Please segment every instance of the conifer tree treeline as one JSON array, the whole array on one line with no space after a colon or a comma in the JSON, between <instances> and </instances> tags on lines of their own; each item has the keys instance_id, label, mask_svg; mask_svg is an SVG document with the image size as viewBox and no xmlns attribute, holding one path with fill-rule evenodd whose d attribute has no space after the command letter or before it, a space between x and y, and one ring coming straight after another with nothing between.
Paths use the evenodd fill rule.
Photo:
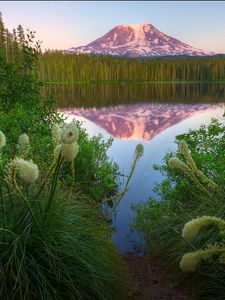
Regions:
<instances>
[{"instance_id":1,"label":"conifer tree treeline","mask_svg":"<svg viewBox=\"0 0 225 300\"><path fill-rule=\"evenodd\" d=\"M39 71L40 79L52 82L58 82L65 81L70 83L86 81L127 81L225 81L225 57L221 56L215 57L192 57L158 58L150 58L146 59L105 56L66 54L60 51L47 51L40 57L40 67Z\"/></svg>"},{"instance_id":2,"label":"conifer tree treeline","mask_svg":"<svg viewBox=\"0 0 225 300\"><path fill-rule=\"evenodd\" d=\"M18 63L21 57L22 51L22 47L21 47L25 39L25 37L23 29L21 25L18 26L17 29L13 29L12 33L9 32L9 31L4 25L1 12L0 13L0 47L1 55L8 61L14 61Z\"/></svg>"},{"instance_id":3,"label":"conifer tree treeline","mask_svg":"<svg viewBox=\"0 0 225 300\"><path fill-rule=\"evenodd\" d=\"M37 63L37 54L41 52L40 41L33 42L35 31L27 30L26 35L22 26L20 25L10 33L8 29L4 25L1 12L0 13L0 53L3 58L8 62L12 62L16 65L27 74L30 70L29 66L36 60Z\"/></svg>"},{"instance_id":4,"label":"conifer tree treeline","mask_svg":"<svg viewBox=\"0 0 225 300\"><path fill-rule=\"evenodd\" d=\"M39 43L33 43L34 35L34 31L29 31L25 34L21 25L10 33L4 26L0 13L0 128L7 137L7 143L6 147L10 150L9 155L13 155L15 143L21 133L26 132L29 137L33 138L35 153L39 153L40 163L44 162L43 158L44 154L48 161L46 150L43 146L50 137L50 132L49 125L60 120L58 114L52 106L52 102L47 98L43 99L40 89L41 85L38 75L38 53L40 50Z\"/></svg>"}]
</instances>

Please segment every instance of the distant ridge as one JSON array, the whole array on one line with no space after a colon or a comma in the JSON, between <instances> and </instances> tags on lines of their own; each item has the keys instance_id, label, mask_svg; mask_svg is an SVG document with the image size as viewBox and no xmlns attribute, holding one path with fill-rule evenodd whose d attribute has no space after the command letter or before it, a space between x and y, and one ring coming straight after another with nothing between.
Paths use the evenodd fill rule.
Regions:
<instances>
[{"instance_id":1,"label":"distant ridge","mask_svg":"<svg viewBox=\"0 0 225 300\"><path fill-rule=\"evenodd\" d=\"M73 47L64 51L65 53L88 54L106 55L136 57L146 57L169 56L211 56L215 54L211 51L207 51L195 48L176 39L165 34L152 25L147 23L142 24L128 25L126 24L117 26L101 37L85 46Z\"/></svg>"}]
</instances>

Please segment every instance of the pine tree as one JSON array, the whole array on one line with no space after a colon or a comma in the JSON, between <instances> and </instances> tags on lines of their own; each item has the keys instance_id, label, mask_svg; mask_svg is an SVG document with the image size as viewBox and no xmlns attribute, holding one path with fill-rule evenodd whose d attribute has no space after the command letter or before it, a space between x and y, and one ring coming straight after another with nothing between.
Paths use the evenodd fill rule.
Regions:
<instances>
[{"instance_id":1,"label":"pine tree","mask_svg":"<svg viewBox=\"0 0 225 300\"><path fill-rule=\"evenodd\" d=\"M5 40L6 42L5 35L5 29L2 17L2 13L0 11L0 49L4 55L5 53Z\"/></svg>"}]
</instances>

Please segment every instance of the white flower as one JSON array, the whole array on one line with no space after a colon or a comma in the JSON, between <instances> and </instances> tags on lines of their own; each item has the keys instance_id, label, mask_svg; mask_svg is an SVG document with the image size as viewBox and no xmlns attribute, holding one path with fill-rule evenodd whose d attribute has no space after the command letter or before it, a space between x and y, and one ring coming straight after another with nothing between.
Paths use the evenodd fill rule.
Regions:
<instances>
[{"instance_id":1,"label":"white flower","mask_svg":"<svg viewBox=\"0 0 225 300\"><path fill-rule=\"evenodd\" d=\"M225 228L225 221L219 218L211 216L204 216L197 218L190 221L186 223L182 231L182 237L186 240L187 240L191 239L197 235L201 228L205 227L210 224L213 224L218 226L221 228Z\"/></svg>"},{"instance_id":2,"label":"white flower","mask_svg":"<svg viewBox=\"0 0 225 300\"><path fill-rule=\"evenodd\" d=\"M78 146L77 142L75 142L71 144L66 144L58 145L54 150L54 160L57 161L59 156L61 150L62 157L63 157L65 161L72 162L75 158L79 150L79 146Z\"/></svg>"},{"instance_id":3,"label":"white flower","mask_svg":"<svg viewBox=\"0 0 225 300\"><path fill-rule=\"evenodd\" d=\"M183 272L194 272L197 268L201 261L207 261L211 258L213 254L219 254L224 252L223 246L221 249L221 246L217 244L213 244L215 245L209 245L207 249L202 250L198 250L184 254L180 262L180 267Z\"/></svg>"},{"instance_id":4,"label":"white flower","mask_svg":"<svg viewBox=\"0 0 225 300\"><path fill-rule=\"evenodd\" d=\"M30 145L29 142L29 138L26 133L19 135L18 144L17 146L19 151L19 156L23 158L26 158L29 150Z\"/></svg>"},{"instance_id":5,"label":"white flower","mask_svg":"<svg viewBox=\"0 0 225 300\"><path fill-rule=\"evenodd\" d=\"M78 138L79 134L79 131L74 120L70 123L65 125L64 126L62 130L61 137L61 142L65 144L71 144L75 142Z\"/></svg>"},{"instance_id":6,"label":"white flower","mask_svg":"<svg viewBox=\"0 0 225 300\"><path fill-rule=\"evenodd\" d=\"M28 161L25 160L21 158L16 158L13 162L13 164L15 168L18 173L18 176L24 181L28 183L32 183L36 181L39 175L38 165L34 164L32 160Z\"/></svg>"},{"instance_id":7,"label":"white flower","mask_svg":"<svg viewBox=\"0 0 225 300\"><path fill-rule=\"evenodd\" d=\"M56 124L55 123L52 127L51 131L52 135L53 142L56 144L60 144L61 140L61 128Z\"/></svg>"},{"instance_id":8,"label":"white flower","mask_svg":"<svg viewBox=\"0 0 225 300\"><path fill-rule=\"evenodd\" d=\"M179 158L175 157L171 157L168 161L168 164L170 168L175 169L182 169L182 168L184 164L185 163L181 162Z\"/></svg>"},{"instance_id":9,"label":"white flower","mask_svg":"<svg viewBox=\"0 0 225 300\"><path fill-rule=\"evenodd\" d=\"M179 143L179 148L180 152L185 156L183 157L187 157L190 156L190 152L187 144L184 140L181 140Z\"/></svg>"},{"instance_id":10,"label":"white flower","mask_svg":"<svg viewBox=\"0 0 225 300\"><path fill-rule=\"evenodd\" d=\"M62 155L65 160L69 162L72 162L75 158L76 157L79 150L79 146L78 146L77 142L73 142L75 143L67 144L62 144Z\"/></svg>"},{"instance_id":11,"label":"white flower","mask_svg":"<svg viewBox=\"0 0 225 300\"><path fill-rule=\"evenodd\" d=\"M199 251L195 251L197 252L192 252L184 254L180 262L180 267L183 272L193 272L195 271L197 267L200 263L202 259L201 256L201 252Z\"/></svg>"},{"instance_id":12,"label":"white flower","mask_svg":"<svg viewBox=\"0 0 225 300\"><path fill-rule=\"evenodd\" d=\"M19 145L29 145L29 136L28 138L27 134L23 133L25 134L21 134L19 137L18 142Z\"/></svg>"},{"instance_id":13,"label":"white flower","mask_svg":"<svg viewBox=\"0 0 225 300\"><path fill-rule=\"evenodd\" d=\"M0 129L0 149L6 145L6 139L4 134Z\"/></svg>"}]
</instances>

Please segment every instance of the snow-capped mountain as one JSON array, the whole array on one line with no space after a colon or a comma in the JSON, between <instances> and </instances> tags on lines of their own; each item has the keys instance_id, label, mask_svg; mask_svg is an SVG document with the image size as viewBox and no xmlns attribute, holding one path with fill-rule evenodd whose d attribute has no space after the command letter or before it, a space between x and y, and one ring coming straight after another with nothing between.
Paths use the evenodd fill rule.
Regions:
<instances>
[{"instance_id":1,"label":"snow-capped mountain","mask_svg":"<svg viewBox=\"0 0 225 300\"><path fill-rule=\"evenodd\" d=\"M194 116L199 113L210 112L216 109L219 106L210 104L194 104L190 105L184 104L156 104L152 103L148 104L121 105L114 107L109 107L98 109L94 108L88 109L80 108L60 109L59 111L67 116L71 116L75 117L80 116L90 121L104 129L115 138L121 139L140 140L149 141L168 128L186 119Z\"/></svg>"},{"instance_id":2,"label":"snow-capped mountain","mask_svg":"<svg viewBox=\"0 0 225 300\"><path fill-rule=\"evenodd\" d=\"M87 54L92 54L122 56L139 57L158 56L179 55L200 56L213 55L213 51L206 51L199 49L193 47L165 34L150 24L145 23L143 24L128 25L126 24L117 26L101 37L85 46L73 47L65 51L66 53Z\"/></svg>"}]
</instances>

